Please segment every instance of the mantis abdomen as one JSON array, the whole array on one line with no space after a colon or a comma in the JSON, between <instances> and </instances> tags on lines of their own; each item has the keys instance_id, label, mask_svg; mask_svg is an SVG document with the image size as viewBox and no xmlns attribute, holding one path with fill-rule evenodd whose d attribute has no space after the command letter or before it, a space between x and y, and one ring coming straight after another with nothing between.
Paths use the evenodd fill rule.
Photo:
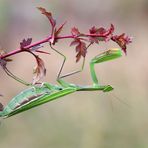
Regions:
<instances>
[{"instance_id":1,"label":"mantis abdomen","mask_svg":"<svg viewBox=\"0 0 148 148\"><path fill-rule=\"evenodd\" d=\"M40 87L36 88L32 87L32 88L26 90L22 92L13 98L3 110L4 111L0 112L0 117L9 117L16 114L29 109L45 103L51 101L55 99L66 95L74 92L78 89L70 87L66 88L60 88L60 90L55 89L51 89L43 87Z\"/></svg>"}]
</instances>

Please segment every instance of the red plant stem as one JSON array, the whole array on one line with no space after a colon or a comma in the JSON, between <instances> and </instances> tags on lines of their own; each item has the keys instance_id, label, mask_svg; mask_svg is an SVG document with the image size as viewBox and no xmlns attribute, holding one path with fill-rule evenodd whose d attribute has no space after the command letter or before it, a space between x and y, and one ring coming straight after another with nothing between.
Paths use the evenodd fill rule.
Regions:
<instances>
[{"instance_id":1,"label":"red plant stem","mask_svg":"<svg viewBox=\"0 0 148 148\"><path fill-rule=\"evenodd\" d=\"M3 59L16 54L19 53L24 52L28 50L33 47L43 44L47 42L50 42L50 39L53 37L51 36L47 38L40 41L34 43L25 47L24 48L24 49L19 48L15 50L11 51L10 52L0 56L0 59ZM94 34L83 34L79 36L80 38L80 36L85 37L90 37L88 36L95 37L106 37L107 35L108 34L103 35L102 33L102 35ZM57 39L65 39L70 38L68 39L73 38L74 38L76 37L72 35L68 35L66 36L61 36L54 38Z\"/></svg>"},{"instance_id":2,"label":"red plant stem","mask_svg":"<svg viewBox=\"0 0 148 148\"><path fill-rule=\"evenodd\" d=\"M14 55L18 53L23 52L27 49L28 51L28 49L38 45L40 45L47 42L52 38L50 37L49 37L45 39L37 42L25 47L23 50L19 48L8 53L1 56L0 57L1 59Z\"/></svg>"}]
</instances>

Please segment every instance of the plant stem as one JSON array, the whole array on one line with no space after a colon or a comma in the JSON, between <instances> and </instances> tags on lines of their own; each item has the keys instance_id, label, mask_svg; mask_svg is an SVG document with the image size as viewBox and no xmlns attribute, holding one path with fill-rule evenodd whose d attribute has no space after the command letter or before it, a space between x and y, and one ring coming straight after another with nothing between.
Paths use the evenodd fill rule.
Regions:
<instances>
[{"instance_id":1,"label":"plant stem","mask_svg":"<svg viewBox=\"0 0 148 148\"><path fill-rule=\"evenodd\" d=\"M49 40L53 37L50 36L49 37L34 43L23 48L24 49L19 48L15 50L10 51L10 52L0 56L0 59L3 59L9 57L18 53L20 53L30 49L30 48L46 43L51 41ZM83 34L79 36L86 37L90 36L93 37L105 37L106 35L101 34L103 35L89 34ZM54 38L56 39L66 39L75 38L75 36L71 35L68 35L64 36L60 36Z\"/></svg>"}]
</instances>

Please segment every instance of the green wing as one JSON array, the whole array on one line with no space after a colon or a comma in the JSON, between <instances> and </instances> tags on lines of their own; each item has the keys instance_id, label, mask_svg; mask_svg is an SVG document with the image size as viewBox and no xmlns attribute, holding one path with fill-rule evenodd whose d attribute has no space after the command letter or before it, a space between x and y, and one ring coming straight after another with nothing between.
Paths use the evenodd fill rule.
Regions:
<instances>
[{"instance_id":1,"label":"green wing","mask_svg":"<svg viewBox=\"0 0 148 148\"><path fill-rule=\"evenodd\" d=\"M27 110L53 100L71 93L75 92L78 89L71 87L64 88L60 87L55 87L54 85L53 89L50 89L46 87L32 87L24 91L23 91L12 99L7 105L1 113L0 111L0 117L9 117L11 116Z\"/></svg>"}]
</instances>

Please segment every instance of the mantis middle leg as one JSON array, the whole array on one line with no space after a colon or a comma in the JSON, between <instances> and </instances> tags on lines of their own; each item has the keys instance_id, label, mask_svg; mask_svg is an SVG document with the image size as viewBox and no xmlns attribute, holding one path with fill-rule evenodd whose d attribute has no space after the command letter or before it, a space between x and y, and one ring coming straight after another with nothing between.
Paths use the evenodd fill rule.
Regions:
<instances>
[{"instance_id":1,"label":"mantis middle leg","mask_svg":"<svg viewBox=\"0 0 148 148\"><path fill-rule=\"evenodd\" d=\"M50 45L51 49L55 51L57 53L63 57L63 61L58 74L57 78L58 84L59 82L62 86L66 87L72 84L68 84L70 83L64 81L62 78L70 76L83 71L85 63L85 57L84 57L81 68L79 69L81 70L74 71L69 73L62 76L61 77L61 73L63 69L64 65L66 61L66 56L54 48L53 47L50 43ZM90 43L87 47L87 48L90 47L91 44Z\"/></svg>"}]
</instances>

